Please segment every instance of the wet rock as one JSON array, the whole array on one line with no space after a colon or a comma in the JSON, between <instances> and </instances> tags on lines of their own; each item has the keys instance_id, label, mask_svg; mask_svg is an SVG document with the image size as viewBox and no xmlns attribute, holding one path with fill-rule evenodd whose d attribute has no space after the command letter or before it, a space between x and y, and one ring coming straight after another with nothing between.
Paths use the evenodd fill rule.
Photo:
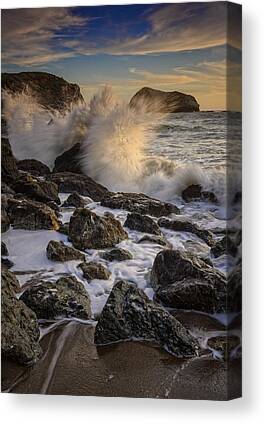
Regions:
<instances>
[{"instance_id":1,"label":"wet rock","mask_svg":"<svg viewBox=\"0 0 265 424\"><path fill-rule=\"evenodd\" d=\"M212 253L214 257L218 257L224 254L229 254L234 257L236 256L237 252L237 247L230 237L227 235L225 235L221 240L217 241L215 245L211 248L211 253Z\"/></svg>"},{"instance_id":2,"label":"wet rock","mask_svg":"<svg viewBox=\"0 0 265 424\"><path fill-rule=\"evenodd\" d=\"M8 256L9 254L6 244L3 242L1 242L1 256Z\"/></svg>"},{"instance_id":3,"label":"wet rock","mask_svg":"<svg viewBox=\"0 0 265 424\"><path fill-rule=\"evenodd\" d=\"M217 203L218 201L214 193L209 191L203 191L201 186L197 184L192 184L182 191L182 197L185 202L197 201L200 200L205 201L209 201L213 203Z\"/></svg>"},{"instance_id":4,"label":"wet rock","mask_svg":"<svg viewBox=\"0 0 265 424\"><path fill-rule=\"evenodd\" d=\"M134 95L130 101L130 106L136 109L139 108L139 111L161 113L194 112L199 111L199 105L195 97L177 91L167 92L147 87L143 87Z\"/></svg>"},{"instance_id":5,"label":"wet rock","mask_svg":"<svg viewBox=\"0 0 265 424\"><path fill-rule=\"evenodd\" d=\"M76 192L70 194L66 200L62 205L62 207L68 207L83 208L88 202L84 199Z\"/></svg>"},{"instance_id":6,"label":"wet rock","mask_svg":"<svg viewBox=\"0 0 265 424\"><path fill-rule=\"evenodd\" d=\"M83 253L77 250L72 247L66 245L61 241L57 241L53 240L49 242L46 250L48 259L52 260L53 261L57 261L64 262L72 260L84 260L85 256Z\"/></svg>"},{"instance_id":7,"label":"wet rock","mask_svg":"<svg viewBox=\"0 0 265 424\"><path fill-rule=\"evenodd\" d=\"M3 182L1 184L1 193L4 194L9 194L14 195L15 193L15 191L7 184Z\"/></svg>"},{"instance_id":8,"label":"wet rock","mask_svg":"<svg viewBox=\"0 0 265 424\"><path fill-rule=\"evenodd\" d=\"M207 245L212 246L214 245L214 240L213 235L210 231L203 229L200 228L195 224L188 220L184 219L182 217L172 220L165 218L161 218L157 221L159 226L170 230L188 232L194 234L198 237L202 239Z\"/></svg>"},{"instance_id":9,"label":"wet rock","mask_svg":"<svg viewBox=\"0 0 265 424\"><path fill-rule=\"evenodd\" d=\"M1 206L1 231L2 233L6 232L9 229L10 225L10 221L9 217L7 213L6 206L5 208L3 204Z\"/></svg>"},{"instance_id":10,"label":"wet rock","mask_svg":"<svg viewBox=\"0 0 265 424\"><path fill-rule=\"evenodd\" d=\"M165 203L156 199L152 198L140 193L110 193L103 198L100 205L114 209L124 209L130 212L135 212L144 215L149 215L157 217L166 216L170 215L171 213L178 214L180 213L179 209L174 205L169 203Z\"/></svg>"},{"instance_id":11,"label":"wet rock","mask_svg":"<svg viewBox=\"0 0 265 424\"><path fill-rule=\"evenodd\" d=\"M129 213L127 216L124 226L129 228L129 229L148 233L150 234L161 235L161 231L159 227L155 221L151 218L148 216L137 213Z\"/></svg>"},{"instance_id":12,"label":"wet rock","mask_svg":"<svg viewBox=\"0 0 265 424\"><path fill-rule=\"evenodd\" d=\"M13 155L11 147L8 138L1 137L1 182L8 184L12 183L14 181L18 178L18 170L16 160Z\"/></svg>"},{"instance_id":13,"label":"wet rock","mask_svg":"<svg viewBox=\"0 0 265 424\"><path fill-rule=\"evenodd\" d=\"M58 185L50 181L37 180L28 175L20 176L19 180L11 187L18 193L20 193L33 200L41 202L49 202L54 201L55 203L60 204L60 200L58 196Z\"/></svg>"},{"instance_id":14,"label":"wet rock","mask_svg":"<svg viewBox=\"0 0 265 424\"><path fill-rule=\"evenodd\" d=\"M111 277L111 272L105 267L102 264L91 261L92 262L84 262L79 265L83 273L84 278L88 281L90 281L94 279L107 280Z\"/></svg>"},{"instance_id":15,"label":"wet rock","mask_svg":"<svg viewBox=\"0 0 265 424\"><path fill-rule=\"evenodd\" d=\"M184 279L185 278L191 278L207 282L213 285L218 289L224 290L226 284L224 275L219 271L206 264L201 258L183 251L165 249L158 253L154 261L151 273L151 284L155 290L162 288Z\"/></svg>"},{"instance_id":16,"label":"wet rock","mask_svg":"<svg viewBox=\"0 0 265 424\"><path fill-rule=\"evenodd\" d=\"M22 301L17 299L16 294L20 291L19 284L14 274L3 267L2 272L1 301L1 308L2 312L1 319L1 348L3 357L6 357L16 361L22 364L30 364L39 358L41 354L41 349L39 343L39 330L35 313L26 306Z\"/></svg>"},{"instance_id":17,"label":"wet rock","mask_svg":"<svg viewBox=\"0 0 265 424\"><path fill-rule=\"evenodd\" d=\"M209 338L207 342L208 346L215 351L216 351L221 354L224 360L226 361L230 358L232 353L236 348L240 346L240 339L238 336L232 335L228 335L226 336L218 336Z\"/></svg>"},{"instance_id":18,"label":"wet rock","mask_svg":"<svg viewBox=\"0 0 265 424\"><path fill-rule=\"evenodd\" d=\"M170 249L172 248L172 244L163 236L149 235L144 235L140 240L139 239L137 243L141 244L144 243L152 243L157 244Z\"/></svg>"},{"instance_id":19,"label":"wet rock","mask_svg":"<svg viewBox=\"0 0 265 424\"><path fill-rule=\"evenodd\" d=\"M35 159L25 159L17 162L17 166L19 170L29 173L32 175L37 176L44 176L49 175L51 171L50 171L49 167L40 161Z\"/></svg>"},{"instance_id":20,"label":"wet rock","mask_svg":"<svg viewBox=\"0 0 265 424\"><path fill-rule=\"evenodd\" d=\"M128 251L124 249L120 248L115 248L111 250L103 253L101 255L102 258L108 261L123 261L133 259L133 255Z\"/></svg>"},{"instance_id":21,"label":"wet rock","mask_svg":"<svg viewBox=\"0 0 265 424\"><path fill-rule=\"evenodd\" d=\"M59 229L58 227L57 231L65 235L69 235L69 222L64 223L60 222L59 225Z\"/></svg>"},{"instance_id":22,"label":"wet rock","mask_svg":"<svg viewBox=\"0 0 265 424\"><path fill-rule=\"evenodd\" d=\"M11 260L7 258L1 257L1 265L2 267L6 267L8 269L13 267L14 265L14 264Z\"/></svg>"},{"instance_id":23,"label":"wet rock","mask_svg":"<svg viewBox=\"0 0 265 424\"><path fill-rule=\"evenodd\" d=\"M61 317L74 317L82 319L89 319L91 315L90 298L83 285L73 275L68 277L62 277L54 283L46 281L40 281L40 284L35 285L26 290L22 295L21 298L36 314L39 319L53 319Z\"/></svg>"},{"instance_id":24,"label":"wet rock","mask_svg":"<svg viewBox=\"0 0 265 424\"><path fill-rule=\"evenodd\" d=\"M99 184L89 177L85 175L77 174L70 172L59 172L61 173L56 173L49 176L48 179L57 184L59 188L59 192L72 193L76 192L81 195L90 197L94 201L99 201L109 192L106 188Z\"/></svg>"},{"instance_id":25,"label":"wet rock","mask_svg":"<svg viewBox=\"0 0 265 424\"><path fill-rule=\"evenodd\" d=\"M242 309L242 264L240 263L229 273L228 278L228 289L227 310L230 312L240 312Z\"/></svg>"},{"instance_id":26,"label":"wet rock","mask_svg":"<svg viewBox=\"0 0 265 424\"><path fill-rule=\"evenodd\" d=\"M59 222L54 211L45 204L30 200L24 199L8 199L8 206L7 210L11 225L16 229L37 230L42 229L46 229L57 230L59 227Z\"/></svg>"},{"instance_id":27,"label":"wet rock","mask_svg":"<svg viewBox=\"0 0 265 424\"><path fill-rule=\"evenodd\" d=\"M69 236L74 246L80 250L91 249L98 249L112 247L128 237L120 222L114 218L109 216L100 217L88 209L83 209L76 209L70 220L69 229Z\"/></svg>"},{"instance_id":28,"label":"wet rock","mask_svg":"<svg viewBox=\"0 0 265 424\"><path fill-rule=\"evenodd\" d=\"M155 298L165 306L178 309L199 311L208 313L221 312L226 312L226 302L225 291L220 291L212 284L205 281L187 277L180 281L179 281L157 290Z\"/></svg>"},{"instance_id":29,"label":"wet rock","mask_svg":"<svg viewBox=\"0 0 265 424\"><path fill-rule=\"evenodd\" d=\"M53 173L69 172L77 174L83 174L80 164L80 149L81 145L80 143L76 143L73 147L66 151L56 158L53 170Z\"/></svg>"},{"instance_id":30,"label":"wet rock","mask_svg":"<svg viewBox=\"0 0 265 424\"><path fill-rule=\"evenodd\" d=\"M116 283L112 290L105 306L99 318L95 333L95 344L100 345L116 342L120 340L136 340L134 339L154 341L171 353L179 357L188 356L195 356L199 349L196 341L181 323L177 320L164 309L153 302L148 298L142 290L137 288L129 283L121 280Z\"/></svg>"}]
</instances>

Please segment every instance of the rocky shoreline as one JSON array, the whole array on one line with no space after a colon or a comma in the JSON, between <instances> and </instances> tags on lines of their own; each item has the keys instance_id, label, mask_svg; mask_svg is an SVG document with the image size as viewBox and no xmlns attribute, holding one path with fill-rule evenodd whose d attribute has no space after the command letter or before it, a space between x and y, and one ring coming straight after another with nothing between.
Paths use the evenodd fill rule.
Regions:
<instances>
[{"instance_id":1,"label":"rocky shoreline","mask_svg":"<svg viewBox=\"0 0 265 424\"><path fill-rule=\"evenodd\" d=\"M2 233L17 230L37 231L41 230L63 233L66 241L50 240L46 247L47 260L56 263L65 263L77 260L77 266L88 284L95 279L106 281L112 276L107 264L131 260L133 256L130 251L118 246L122 241L130 239L130 230L141 234L138 243L155 245L159 248L148 277L155 296L152 301L141 288L137 288L133 282L116 279L103 309L99 316L92 313L90 296L82 283L73 275L64 275L52 281L38 274L21 288L8 257L8 248L3 241L2 247L2 355L11 371L9 376L4 373L4 390L19 391L20 383L13 390L9 378L22 366L31 366L32 371L25 370L31 377L43 362L43 344L39 337L45 321L62 322L66 319L73 323L77 332L83 332L83 324L78 324L77 320L85 321L93 333L93 341L89 335L93 349L103 349L99 346L119 343L120 348L114 347L113 356L119 350L127 349L126 342L133 348L146 350L149 356L153 350L161 352L163 348L176 359L197 362L207 361L212 365L218 363L227 365L221 370L224 378L228 363L240 364L240 328L230 334L225 326L220 332L215 322L214 337L205 337L203 342L193 327L180 320L177 312L194 310L196 320L200 313L239 313L241 304L241 271L238 251L241 241L240 234L218 238L214 233L195 224L182 215L178 207L138 193L113 193L85 175L65 171L52 173L44 164L35 160L16 161L7 138L2 138ZM218 257L224 253L238 258L238 266L228 278L213 266L210 258L175 249L167 239L164 229L178 233L182 232L195 236L206 245L212 257ZM127 218L122 222L109 210L100 215L89 207L96 202L101 207L125 212ZM98 249L106 265L89 259L89 249ZM194 190L191 186L183 191L183 198L189 203ZM62 210L71 210L69 221L61 222ZM104 392L106 396L116 394L113 388ZM63 203L60 198L62 192L68 194ZM135 344L137 340L147 346L142 348ZM35 384L29 376L32 386L33 393ZM14 360L14 371L9 363ZM240 386L237 379L237 395ZM185 391L177 397L185 397ZM158 347L150 347L147 342ZM227 396L223 392L219 397ZM171 377L174 381L174 372Z\"/></svg>"}]
</instances>

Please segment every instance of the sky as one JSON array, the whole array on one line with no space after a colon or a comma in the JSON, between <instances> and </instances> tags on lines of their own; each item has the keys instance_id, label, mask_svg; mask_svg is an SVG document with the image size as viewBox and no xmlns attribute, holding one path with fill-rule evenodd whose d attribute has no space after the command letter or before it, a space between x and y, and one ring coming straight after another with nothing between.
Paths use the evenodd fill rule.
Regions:
<instances>
[{"instance_id":1,"label":"sky","mask_svg":"<svg viewBox=\"0 0 265 424\"><path fill-rule=\"evenodd\" d=\"M43 71L52 73L79 84L85 101L103 85L107 84L112 86L119 96L128 100L140 89L145 86L166 91L178 91L194 95L201 106L201 110L223 110L227 109L240 110L241 104L240 94L241 76L241 31L240 8L225 2L198 2L190 3L133 5L121 6L103 6L2 10L2 72ZM230 97L229 108L227 104L227 72L230 79L229 89L233 86L233 93Z\"/></svg>"}]
</instances>

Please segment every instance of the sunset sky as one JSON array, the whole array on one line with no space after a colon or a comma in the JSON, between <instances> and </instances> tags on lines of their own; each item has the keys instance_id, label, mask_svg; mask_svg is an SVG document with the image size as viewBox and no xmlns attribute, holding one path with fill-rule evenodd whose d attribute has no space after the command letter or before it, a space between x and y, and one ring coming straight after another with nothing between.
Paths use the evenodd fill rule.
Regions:
<instances>
[{"instance_id":1,"label":"sunset sky","mask_svg":"<svg viewBox=\"0 0 265 424\"><path fill-rule=\"evenodd\" d=\"M119 95L128 99L137 91L144 86L170 91L175 90L194 95L203 109L226 109L226 65L229 64L229 73L235 87L240 86L241 60L241 32L239 14L229 9L231 28L227 37L227 2L215 2L213 3L192 3L115 6L2 10L2 72L45 71L61 76L69 81L78 83L86 100L103 84L111 84ZM240 96L234 98L232 108L236 110L240 109Z\"/></svg>"}]
</instances>

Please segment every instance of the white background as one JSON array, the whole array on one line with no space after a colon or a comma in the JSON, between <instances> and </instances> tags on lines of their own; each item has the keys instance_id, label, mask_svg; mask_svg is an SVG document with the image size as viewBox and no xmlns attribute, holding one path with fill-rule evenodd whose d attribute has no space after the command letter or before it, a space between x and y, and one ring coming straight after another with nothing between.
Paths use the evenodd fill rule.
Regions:
<instances>
[{"instance_id":1,"label":"white background","mask_svg":"<svg viewBox=\"0 0 265 424\"><path fill-rule=\"evenodd\" d=\"M264 248L265 240L264 228L265 216L265 138L264 134L265 112L264 108L265 100L264 80L265 74L264 46L265 36L265 9L263 0L242 0L243 8L243 176L244 192L243 190L244 260L244 318L243 322L244 340L243 346L244 360L243 388L244 394L243 398L230 402L131 399L52 396L0 394L0 412L3 423L16 424L32 423L41 424L54 423L73 424L80 423L115 424L119 423L132 424L164 424L178 422L198 424L215 424L234 423L247 424L264 422L265 416L265 365L265 332L263 323L265 312L265 280L264 276L265 258ZM109 0L95 1L66 0L26 1L1 0L1 8L22 7L57 6L139 3L153 3L156 1L113 1Z\"/></svg>"}]
</instances>

